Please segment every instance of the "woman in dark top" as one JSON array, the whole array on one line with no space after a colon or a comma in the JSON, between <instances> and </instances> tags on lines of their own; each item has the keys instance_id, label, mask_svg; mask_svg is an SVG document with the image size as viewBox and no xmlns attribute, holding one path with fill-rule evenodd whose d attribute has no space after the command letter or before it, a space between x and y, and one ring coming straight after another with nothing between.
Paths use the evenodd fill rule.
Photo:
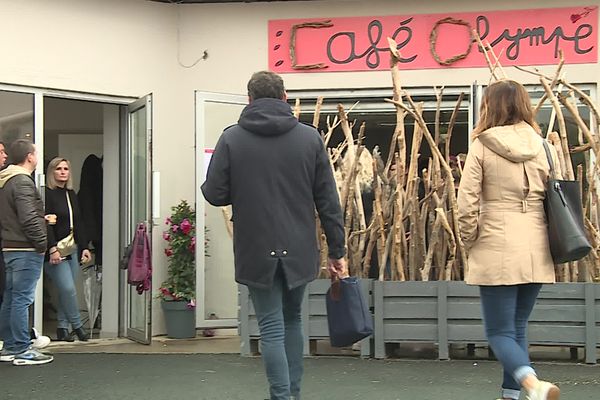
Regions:
<instances>
[{"instance_id":1,"label":"woman in dark top","mask_svg":"<svg viewBox=\"0 0 600 400\"><path fill-rule=\"evenodd\" d=\"M77 197L72 188L71 170L69 161L63 158L57 157L49 163L46 176L47 184L45 194L46 214L56 215L56 223L48 226L48 251L45 264L45 270L55 284L59 294L57 324L57 340L73 341L73 333L82 341L87 341L89 336L83 327L80 315L75 284L79 269L79 263L86 263L90 261L91 257L84 229ZM60 254L57 244L63 239L69 236L72 228L77 249L70 254ZM74 330L69 334L69 326ZM72 215L73 226L71 227L71 211Z\"/></svg>"}]
</instances>

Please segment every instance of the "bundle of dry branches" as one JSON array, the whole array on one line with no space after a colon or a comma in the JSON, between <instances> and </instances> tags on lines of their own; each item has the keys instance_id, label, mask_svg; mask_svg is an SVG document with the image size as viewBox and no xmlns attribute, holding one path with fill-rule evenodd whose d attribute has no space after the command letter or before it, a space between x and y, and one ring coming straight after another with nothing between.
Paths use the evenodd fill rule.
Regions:
<instances>
[{"instance_id":1,"label":"bundle of dry branches","mask_svg":"<svg viewBox=\"0 0 600 400\"><path fill-rule=\"evenodd\" d=\"M464 95L459 96L444 139L440 133L440 112L444 88L436 89L437 105L434 123L427 125L423 115L423 104L414 102L409 93L403 90L397 63L400 57L396 43L389 38L393 99L385 99L396 107L396 123L387 157L384 161L377 147L370 152L363 144L366 126L351 122L343 105L338 104L338 113L332 121L327 117L327 130L322 135L328 144L335 129L340 126L344 139L341 144L329 150L331 162L338 183L345 224L350 274L360 277L375 277L381 280L463 280L466 255L458 230L456 192L461 173L461 155L454 157L451 164L450 145L452 133ZM581 90L566 81L562 72L564 61L562 55L554 76L547 76L536 70L518 69L537 75L546 92L535 108L536 113L547 99L553 107L547 137L557 150L565 179L578 179L581 183L585 213L585 224L594 249L589 256L578 262L557 266L557 281L600 281L600 216L597 182L600 172L597 160L600 156L600 142L598 137L600 117L598 106ZM483 43L474 31L475 37L487 61L491 74L491 81L508 78L489 42ZM569 145L563 109L568 112L577 125L580 133L579 145ZM576 104L576 98L589 110L595 121L591 129L585 123ZM571 153L585 153L585 167L572 168ZM325 236L319 226L322 257L322 271L326 270L327 252ZM406 148L407 116L414 121L411 149ZM424 139L431 151L431 156L425 160L419 152ZM323 98L319 98L312 124L318 126ZM558 133L552 131L555 120L558 126ZM300 104L296 103L296 114L300 112ZM433 125L435 129L433 135L428 127Z\"/></svg>"}]
</instances>

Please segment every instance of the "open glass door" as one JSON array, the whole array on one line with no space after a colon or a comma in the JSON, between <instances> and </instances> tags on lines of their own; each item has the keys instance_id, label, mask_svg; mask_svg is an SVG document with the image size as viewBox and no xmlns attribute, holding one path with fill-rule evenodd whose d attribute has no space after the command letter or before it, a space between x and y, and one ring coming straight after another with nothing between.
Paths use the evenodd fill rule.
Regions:
<instances>
[{"instance_id":1,"label":"open glass door","mask_svg":"<svg viewBox=\"0 0 600 400\"><path fill-rule=\"evenodd\" d=\"M146 95L128 106L128 130L125 149L126 203L127 228L125 232L125 243L128 244L132 241L137 223L145 223L148 229L149 236L152 232L151 205L151 197L152 189L151 185L152 157L151 147L152 127L152 95ZM138 294L134 286L128 285L126 289L125 311L126 336L135 341L149 345L151 341L151 311L152 301L151 290Z\"/></svg>"},{"instance_id":2,"label":"open glass door","mask_svg":"<svg viewBox=\"0 0 600 400\"><path fill-rule=\"evenodd\" d=\"M247 96L202 92L197 91L195 96L196 104L196 203L197 227L196 235L199 243L207 243L206 249L202 246L196 246L196 291L197 295L196 322L197 328L237 328L238 289L234 279L234 264L232 238L228 232L229 211L210 206L203 198L200 187L205 180L206 170L210 157L220 135L225 128L237 122L241 112L247 103Z\"/></svg>"}]
</instances>

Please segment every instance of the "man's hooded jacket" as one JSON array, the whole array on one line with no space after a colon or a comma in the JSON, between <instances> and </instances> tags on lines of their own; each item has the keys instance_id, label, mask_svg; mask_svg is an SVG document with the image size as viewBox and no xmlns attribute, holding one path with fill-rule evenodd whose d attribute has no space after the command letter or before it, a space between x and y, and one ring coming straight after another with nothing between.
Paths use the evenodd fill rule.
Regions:
<instances>
[{"instance_id":1,"label":"man's hooded jacket","mask_svg":"<svg viewBox=\"0 0 600 400\"><path fill-rule=\"evenodd\" d=\"M35 251L39 253L45 253L47 246L47 234L44 216L44 206L40 195L28 170L16 165L11 165L0 172L0 223L3 251Z\"/></svg>"},{"instance_id":2,"label":"man's hooded jacket","mask_svg":"<svg viewBox=\"0 0 600 400\"><path fill-rule=\"evenodd\" d=\"M280 99L263 98L252 101L243 111L237 124L226 129L218 141L209 166L206 181L202 186L202 191L207 201L215 206L232 205L233 213L235 268L237 282L259 288L270 288L278 266L282 267L289 289L299 286L317 278L319 258L316 229L316 208L326 235L330 258L342 258L345 253L343 219L338 195L328 156L323 142L317 130L311 126L300 123L294 116L289 105Z\"/></svg>"}]
</instances>

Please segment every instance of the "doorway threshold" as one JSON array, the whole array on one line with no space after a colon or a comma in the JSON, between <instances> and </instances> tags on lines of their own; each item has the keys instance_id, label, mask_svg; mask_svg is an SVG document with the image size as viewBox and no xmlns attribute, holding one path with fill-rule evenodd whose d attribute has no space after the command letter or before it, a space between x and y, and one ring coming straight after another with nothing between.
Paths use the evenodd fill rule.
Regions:
<instances>
[{"instance_id":1,"label":"doorway threshold","mask_svg":"<svg viewBox=\"0 0 600 400\"><path fill-rule=\"evenodd\" d=\"M240 354L240 337L236 335L228 336L217 336L208 338L199 335L195 338L187 339L171 339L164 336L153 337L151 345L146 345L140 344L125 338L92 339L87 342L53 342L43 350L54 354L59 353L69 353L73 354L82 353L143 354Z\"/></svg>"}]
</instances>

